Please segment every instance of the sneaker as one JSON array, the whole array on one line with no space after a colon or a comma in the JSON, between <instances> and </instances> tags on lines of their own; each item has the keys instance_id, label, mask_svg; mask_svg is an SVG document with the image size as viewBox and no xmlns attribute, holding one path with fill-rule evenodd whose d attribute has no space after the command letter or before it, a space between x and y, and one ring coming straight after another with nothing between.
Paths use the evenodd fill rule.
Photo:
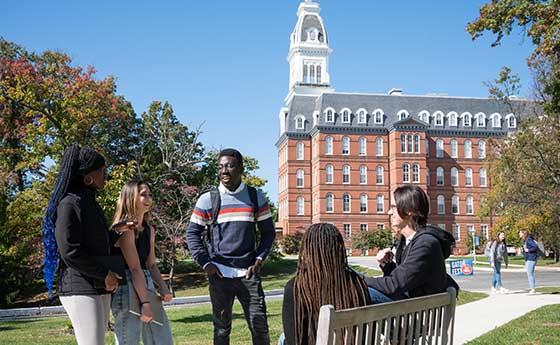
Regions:
<instances>
[{"instance_id":1,"label":"sneaker","mask_svg":"<svg viewBox=\"0 0 560 345\"><path fill-rule=\"evenodd\" d=\"M536 293L535 289L530 289L528 293L531 295L537 294Z\"/></svg>"},{"instance_id":2,"label":"sneaker","mask_svg":"<svg viewBox=\"0 0 560 345\"><path fill-rule=\"evenodd\" d=\"M499 291L500 293L505 294L509 293L509 289L507 289L503 287L501 287Z\"/></svg>"},{"instance_id":3,"label":"sneaker","mask_svg":"<svg viewBox=\"0 0 560 345\"><path fill-rule=\"evenodd\" d=\"M498 289L494 288L493 286L491 289L491 294L497 294L499 292Z\"/></svg>"}]
</instances>

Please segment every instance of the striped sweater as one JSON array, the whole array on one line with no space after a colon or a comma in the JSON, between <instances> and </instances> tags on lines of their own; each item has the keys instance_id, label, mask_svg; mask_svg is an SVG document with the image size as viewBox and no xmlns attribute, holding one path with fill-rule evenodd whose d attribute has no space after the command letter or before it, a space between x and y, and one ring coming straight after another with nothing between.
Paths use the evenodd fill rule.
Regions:
<instances>
[{"instance_id":1,"label":"striped sweater","mask_svg":"<svg viewBox=\"0 0 560 345\"><path fill-rule=\"evenodd\" d=\"M209 192L202 195L198 200L191 216L190 222L187 228L187 245L195 261L202 266L211 261L235 268L247 268L252 265L257 257L265 259L269 253L275 237L275 231L269 206L262 192L257 189L258 211L255 218L254 210L247 187L242 182L237 190L232 192L226 189L223 185L219 185L221 204L217 222L212 228L208 246L202 241L202 234L206 231L206 227L212 220L212 204ZM256 222L260 233L260 242L257 248L256 239Z\"/></svg>"}]
</instances>

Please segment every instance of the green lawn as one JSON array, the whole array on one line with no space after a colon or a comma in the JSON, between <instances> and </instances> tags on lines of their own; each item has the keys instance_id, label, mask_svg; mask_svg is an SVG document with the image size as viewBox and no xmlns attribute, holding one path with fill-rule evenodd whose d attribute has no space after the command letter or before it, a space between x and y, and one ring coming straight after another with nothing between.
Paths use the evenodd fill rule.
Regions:
<instances>
[{"instance_id":1,"label":"green lawn","mask_svg":"<svg viewBox=\"0 0 560 345\"><path fill-rule=\"evenodd\" d=\"M543 266L560 267L560 264L555 262L554 259L547 258L537 260L537 266ZM521 256L510 256L508 259L508 263L511 264L520 265L524 266L525 264L524 258ZM483 255L476 255L477 262L488 262L488 258ZM450 259L472 259L473 257L471 254L470 256L451 256Z\"/></svg>"},{"instance_id":2,"label":"green lawn","mask_svg":"<svg viewBox=\"0 0 560 345\"><path fill-rule=\"evenodd\" d=\"M560 304L556 304L542 307L491 331L467 343L469 345L508 345L512 344L521 345L560 345Z\"/></svg>"}]
</instances>

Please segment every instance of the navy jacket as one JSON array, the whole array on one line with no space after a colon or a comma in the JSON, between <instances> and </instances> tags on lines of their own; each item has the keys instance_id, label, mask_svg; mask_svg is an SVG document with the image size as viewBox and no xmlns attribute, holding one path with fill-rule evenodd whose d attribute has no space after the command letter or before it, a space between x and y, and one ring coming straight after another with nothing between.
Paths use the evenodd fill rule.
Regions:
<instances>
[{"instance_id":1,"label":"navy jacket","mask_svg":"<svg viewBox=\"0 0 560 345\"><path fill-rule=\"evenodd\" d=\"M536 261L537 259L537 253L538 247L535 241L531 235L528 235L527 239L526 240L523 244L523 249L524 259L527 261Z\"/></svg>"}]
</instances>

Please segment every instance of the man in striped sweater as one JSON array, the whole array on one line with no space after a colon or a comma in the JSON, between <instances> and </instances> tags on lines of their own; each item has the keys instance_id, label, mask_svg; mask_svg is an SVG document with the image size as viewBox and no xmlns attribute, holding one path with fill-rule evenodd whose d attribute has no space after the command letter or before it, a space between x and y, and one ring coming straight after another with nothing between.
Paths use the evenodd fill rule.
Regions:
<instances>
[{"instance_id":1,"label":"man in striped sweater","mask_svg":"<svg viewBox=\"0 0 560 345\"><path fill-rule=\"evenodd\" d=\"M232 307L235 296L241 302L251 333L254 345L270 345L265 301L260 276L261 263L270 252L275 236L275 231L269 206L262 192L242 183L243 165L242 155L236 149L225 149L219 153L218 168L220 183L216 191L206 193L200 196L193 211L187 230L187 245L194 259L208 275L210 296L213 310L214 338L214 345L228 345L230 336L232 317ZM260 243L256 244L256 224L260 232ZM217 207L216 198L219 198L219 209L217 216L211 213ZM207 234L207 242L203 240L203 234Z\"/></svg>"}]
</instances>

